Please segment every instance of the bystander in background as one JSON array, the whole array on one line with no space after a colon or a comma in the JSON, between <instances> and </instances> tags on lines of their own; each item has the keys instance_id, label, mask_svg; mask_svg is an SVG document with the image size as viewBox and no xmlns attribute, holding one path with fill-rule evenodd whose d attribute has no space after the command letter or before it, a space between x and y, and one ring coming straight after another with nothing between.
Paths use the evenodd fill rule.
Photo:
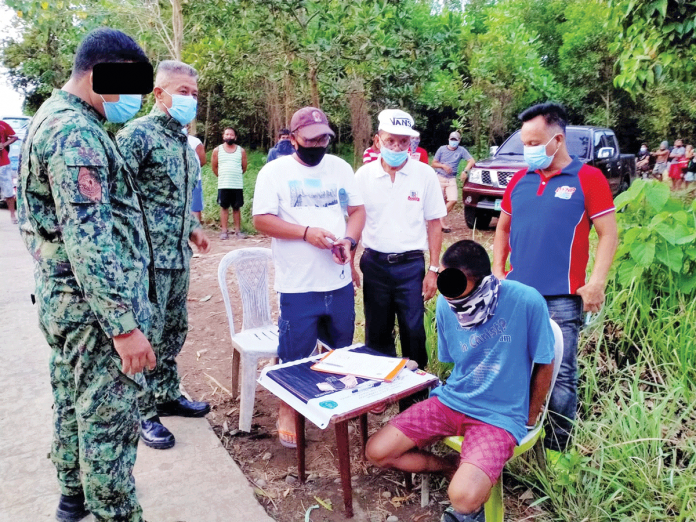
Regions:
<instances>
[{"instance_id":1,"label":"bystander in background","mask_svg":"<svg viewBox=\"0 0 696 522\"><path fill-rule=\"evenodd\" d=\"M198 180L196 185L193 190L191 204L191 211L198 220L198 221L202 223L202 211L204 206L201 171L199 168L198 175ZM188 144L195 152L195 157L198 159L199 167L204 166L207 162L205 150L203 143L195 136L190 134L189 131L190 123L189 126L184 127L183 131L187 136L188 140Z\"/></svg>"},{"instance_id":2,"label":"bystander in background","mask_svg":"<svg viewBox=\"0 0 696 522\"><path fill-rule=\"evenodd\" d=\"M466 148L460 146L461 134L454 130L450 135L448 144L440 147L436 152L433 161L432 166L437 174L446 206L447 215L451 212L458 199L458 189L456 179L459 165L462 160L466 160L467 164L462 174L462 181L464 177L474 165L475 161ZM447 233L452 232L444 217L440 221L443 232Z\"/></svg>"},{"instance_id":3,"label":"bystander in background","mask_svg":"<svg viewBox=\"0 0 696 522\"><path fill-rule=\"evenodd\" d=\"M647 143L643 143L638 154L636 158L636 170L638 174L640 174L643 179L647 179L651 169L650 165L650 161L651 155Z\"/></svg>"},{"instance_id":4,"label":"bystander in background","mask_svg":"<svg viewBox=\"0 0 696 522\"><path fill-rule=\"evenodd\" d=\"M247 169L247 158L246 151L237 144L237 134L235 128L227 127L223 133L223 144L214 149L211 159L211 167L214 173L218 178L218 203L221 207L220 216L221 230L220 239L225 240L229 238L228 230L229 208L232 207L236 238L244 239L248 236L241 231L241 209L244 203L243 186L243 175Z\"/></svg>"},{"instance_id":5,"label":"bystander in background","mask_svg":"<svg viewBox=\"0 0 696 522\"><path fill-rule=\"evenodd\" d=\"M363 164L369 163L378 159L380 153L380 149L379 138L378 134L373 135L373 141L372 145L365 150L363 156Z\"/></svg>"},{"instance_id":6,"label":"bystander in background","mask_svg":"<svg viewBox=\"0 0 696 522\"><path fill-rule=\"evenodd\" d=\"M9 155L9 146L19 138L15 135L15 132L9 124L0 120L0 194L6 202L12 223L17 224L17 218L15 212L15 199L13 179L13 172Z\"/></svg>"},{"instance_id":7,"label":"bystander in background","mask_svg":"<svg viewBox=\"0 0 696 522\"><path fill-rule=\"evenodd\" d=\"M267 158L267 163L272 161L280 157L293 154L295 150L290 140L290 131L286 128L282 128L279 133L279 138L277 144L269 150Z\"/></svg>"},{"instance_id":8,"label":"bystander in background","mask_svg":"<svg viewBox=\"0 0 696 522\"><path fill-rule=\"evenodd\" d=\"M425 164L429 164L429 160L427 151L423 148L419 146L420 142L420 133L418 133L418 136L411 137L409 150L412 158Z\"/></svg>"},{"instance_id":9,"label":"bystander in background","mask_svg":"<svg viewBox=\"0 0 696 522\"><path fill-rule=\"evenodd\" d=\"M656 160L653 169L653 176L661 180L663 179L664 172L667 170L668 165L668 161L670 153L668 142L666 140L661 142L658 150L651 152L651 156L655 156Z\"/></svg>"}]
</instances>

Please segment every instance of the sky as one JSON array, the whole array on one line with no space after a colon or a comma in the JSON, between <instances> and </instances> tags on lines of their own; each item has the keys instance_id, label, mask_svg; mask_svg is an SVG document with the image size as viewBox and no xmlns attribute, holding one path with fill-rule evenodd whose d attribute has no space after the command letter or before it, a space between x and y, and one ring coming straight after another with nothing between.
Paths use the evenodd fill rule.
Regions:
<instances>
[{"instance_id":1,"label":"sky","mask_svg":"<svg viewBox=\"0 0 696 522\"><path fill-rule=\"evenodd\" d=\"M0 67L0 116L13 116L22 114L22 108L23 96L12 88L8 81L5 68ZM11 30L11 22L14 15L13 11L2 2L0 0L0 34L9 35Z\"/></svg>"}]
</instances>

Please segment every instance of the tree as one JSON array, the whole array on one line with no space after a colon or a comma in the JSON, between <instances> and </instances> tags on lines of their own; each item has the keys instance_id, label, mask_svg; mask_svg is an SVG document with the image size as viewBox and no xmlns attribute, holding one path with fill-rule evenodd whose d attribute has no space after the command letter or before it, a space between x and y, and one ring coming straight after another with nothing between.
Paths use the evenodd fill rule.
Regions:
<instances>
[{"instance_id":1,"label":"tree","mask_svg":"<svg viewBox=\"0 0 696 522\"><path fill-rule=\"evenodd\" d=\"M90 2L78 5L67 2L58 2L52 3L35 0L7 0L8 7L14 9L17 16L15 25L21 36L16 39L7 37L2 43L2 65L8 69L8 76L14 88L25 94L25 110L30 113L34 113L55 88L59 88L66 82L70 75L74 53L79 42L86 33L104 22L104 18L99 16L89 16Z\"/></svg>"},{"instance_id":2,"label":"tree","mask_svg":"<svg viewBox=\"0 0 696 522\"><path fill-rule=\"evenodd\" d=\"M673 79L679 81L691 81L696 78L696 0L610 0L616 12L613 16L620 21L620 29L615 45L620 54L618 62L619 73L615 79L615 84L633 94L642 92L664 79Z\"/></svg>"}]
</instances>

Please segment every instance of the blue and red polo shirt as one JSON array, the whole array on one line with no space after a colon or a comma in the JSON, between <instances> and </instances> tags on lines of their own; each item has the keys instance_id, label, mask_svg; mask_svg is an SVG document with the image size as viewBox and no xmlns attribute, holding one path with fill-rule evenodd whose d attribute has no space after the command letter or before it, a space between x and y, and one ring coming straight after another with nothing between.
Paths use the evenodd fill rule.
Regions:
<instances>
[{"instance_id":1,"label":"blue and red polo shirt","mask_svg":"<svg viewBox=\"0 0 696 522\"><path fill-rule=\"evenodd\" d=\"M616 210L610 188L603 172L574 158L571 163L554 176L547 178L536 171L530 172L526 169L517 172L508 184L501 205L502 211L511 216L511 224L509 241L511 270L506 278L531 286L545 296L571 295L584 285L589 254L589 234L593 219Z\"/></svg>"}]
</instances>

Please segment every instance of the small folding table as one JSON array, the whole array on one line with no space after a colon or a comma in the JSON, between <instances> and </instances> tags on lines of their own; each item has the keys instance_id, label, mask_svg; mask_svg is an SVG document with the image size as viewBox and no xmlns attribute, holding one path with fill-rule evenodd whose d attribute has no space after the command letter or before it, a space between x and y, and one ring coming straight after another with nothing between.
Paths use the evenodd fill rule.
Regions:
<instances>
[{"instance_id":1,"label":"small folding table","mask_svg":"<svg viewBox=\"0 0 696 522\"><path fill-rule=\"evenodd\" d=\"M403 369L392 382L371 381L359 377L357 387L345 389L340 375L328 374L310 369L324 355L320 355L265 368L258 379L259 383L294 409L296 413L298 476L300 482L305 482L305 422L306 418L323 430L331 424L335 427L340 476L342 485L346 517L353 518L352 494L349 451L348 422L356 418L360 418L360 430L364 456L368 428L367 413L372 409L390 404L426 389L435 387L439 382L437 377L419 370L415 371ZM361 344L341 349L380 355ZM328 383L333 390L324 384L324 391L318 387L318 383Z\"/></svg>"}]
</instances>

